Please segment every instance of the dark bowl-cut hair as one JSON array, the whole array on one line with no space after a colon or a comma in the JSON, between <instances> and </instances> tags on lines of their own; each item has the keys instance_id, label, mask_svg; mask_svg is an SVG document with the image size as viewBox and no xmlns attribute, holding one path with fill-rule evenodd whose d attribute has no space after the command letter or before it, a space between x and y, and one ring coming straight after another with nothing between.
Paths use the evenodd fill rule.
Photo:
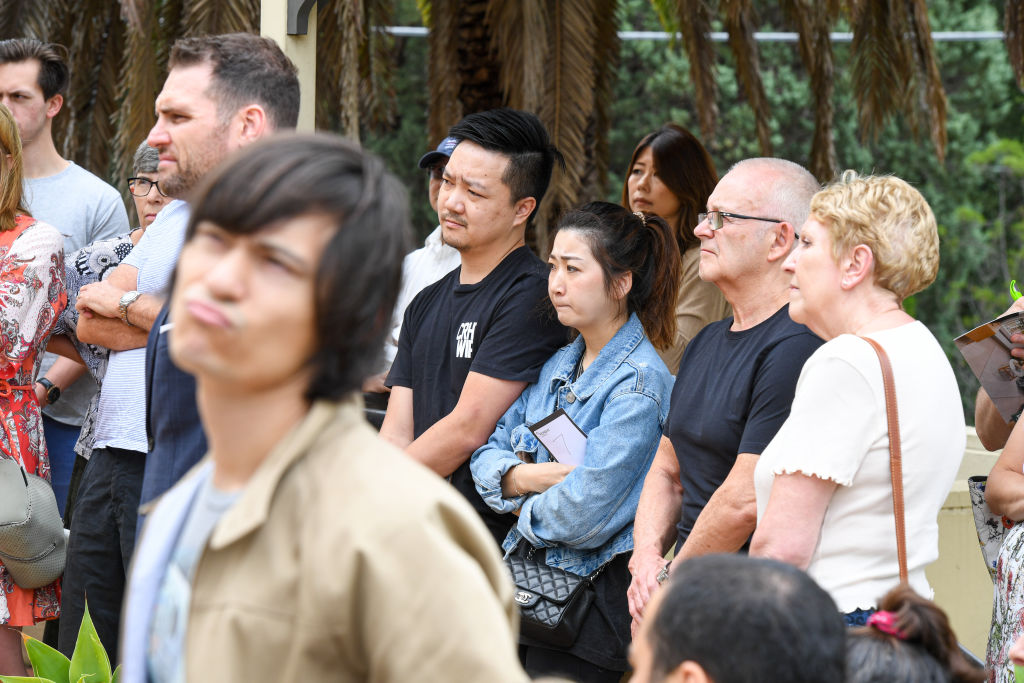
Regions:
<instances>
[{"instance_id":1,"label":"dark bowl-cut hair","mask_svg":"<svg viewBox=\"0 0 1024 683\"><path fill-rule=\"evenodd\" d=\"M507 108L501 108L468 115L449 129L448 135L461 141L468 140L489 151L498 152L510 160L501 180L510 188L513 203L527 197L535 197L536 205L528 220L532 221L548 188L555 163L564 168L564 160L561 154L551 143L548 132L537 116L528 112Z\"/></svg>"},{"instance_id":2,"label":"dark bowl-cut hair","mask_svg":"<svg viewBox=\"0 0 1024 683\"><path fill-rule=\"evenodd\" d=\"M296 67L273 39L248 33L232 33L182 38L173 44L167 68L195 66L207 63L211 64L213 76L210 95L216 100L220 118L225 119L247 104L256 103L264 108L271 124L277 130L294 128L297 124L300 100L300 89Z\"/></svg>"},{"instance_id":3,"label":"dark bowl-cut hair","mask_svg":"<svg viewBox=\"0 0 1024 683\"><path fill-rule=\"evenodd\" d=\"M659 349L669 348L675 339L677 319L674 312L679 284L681 264L679 252L670 228L663 219L653 214L634 213L623 207L609 202L598 201L588 203L567 213L560 220L550 240L562 230L576 231L586 243L603 272L606 291L611 291L614 279L628 272L632 274L632 286L626 298L627 311L637 314L652 344Z\"/></svg>"},{"instance_id":4,"label":"dark bowl-cut hair","mask_svg":"<svg viewBox=\"0 0 1024 683\"><path fill-rule=\"evenodd\" d=\"M638 158L645 149L651 149L654 166L660 179L679 201L680 209L676 224L672 225L681 254L700 242L693 232L698 223L697 215L706 210L708 198L717 185L718 177L715 165L706 149L698 139L684 127L674 123L666 123L662 128L647 135L638 143L632 155L623 184L621 202L624 207L630 208L628 181Z\"/></svg>"},{"instance_id":5,"label":"dark bowl-cut hair","mask_svg":"<svg viewBox=\"0 0 1024 683\"><path fill-rule=\"evenodd\" d=\"M406 190L398 180L386 170L382 160L333 134L279 134L245 148L205 177L195 202L186 237L190 241L199 222L208 221L233 234L255 234L281 221L309 215L329 217L338 227L323 251L315 277L315 328L316 350L308 362L313 372L306 398L335 400L360 387L365 376L377 365L400 286L402 259L409 245L411 231Z\"/></svg>"},{"instance_id":6,"label":"dark bowl-cut hair","mask_svg":"<svg viewBox=\"0 0 1024 683\"><path fill-rule=\"evenodd\" d=\"M40 67L37 82L43 94L44 98L48 100L57 94L66 95L70 79L69 69L67 63L67 49L62 45L55 43L47 43L31 38L14 38L0 41L0 64L17 63L32 60L39 61Z\"/></svg>"},{"instance_id":7,"label":"dark bowl-cut hair","mask_svg":"<svg viewBox=\"0 0 1024 683\"><path fill-rule=\"evenodd\" d=\"M759 683L763 681L785 681L789 683L830 683L844 680L846 626L832 598L804 572L792 566L773 560L728 554L703 556L688 560L673 572L648 632L653 653L654 680L659 680L686 660L696 662L715 683Z\"/></svg>"}]
</instances>

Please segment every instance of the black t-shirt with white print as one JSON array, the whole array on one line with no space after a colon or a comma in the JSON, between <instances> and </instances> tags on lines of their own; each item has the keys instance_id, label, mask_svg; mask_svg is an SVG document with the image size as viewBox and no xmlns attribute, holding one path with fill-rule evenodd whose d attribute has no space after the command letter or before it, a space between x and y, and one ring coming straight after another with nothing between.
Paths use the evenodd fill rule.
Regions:
<instances>
[{"instance_id":1,"label":"black t-shirt with white print","mask_svg":"<svg viewBox=\"0 0 1024 683\"><path fill-rule=\"evenodd\" d=\"M457 403L469 371L500 379L530 382L536 381L543 364L568 340L567 331L557 320L547 294L547 267L525 246L512 252L480 282L469 285L459 284L460 267L418 293L405 312L396 356L387 380L388 386L401 386L413 389L414 436L418 437L435 423L450 413ZM452 474L452 482L479 512L500 543L516 518L493 512L475 491L467 460Z\"/></svg>"}]
</instances>

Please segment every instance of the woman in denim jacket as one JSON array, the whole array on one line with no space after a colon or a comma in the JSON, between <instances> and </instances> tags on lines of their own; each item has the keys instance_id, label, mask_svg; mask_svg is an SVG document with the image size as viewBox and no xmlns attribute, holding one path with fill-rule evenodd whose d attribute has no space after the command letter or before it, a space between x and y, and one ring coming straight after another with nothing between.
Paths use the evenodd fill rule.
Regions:
<instances>
[{"instance_id":1,"label":"woman in denim jacket","mask_svg":"<svg viewBox=\"0 0 1024 683\"><path fill-rule=\"evenodd\" d=\"M543 367L538 382L529 386L503 416L486 444L473 454L470 467L479 493L493 510L520 515L503 544L506 554L536 549L534 556L551 565L585 577L601 569L594 583L596 597L574 645L564 650L520 636L520 658L530 675L559 675L586 681L617 681L626 669L630 620L626 599L634 517L645 476L655 454L668 411L673 378L654 348L668 346L675 338L674 306L679 270L679 250L667 224L657 216L634 213L607 202L592 202L566 215L559 223L550 255L549 294L561 322L579 332L574 342L559 350ZM582 464L576 467L557 462L528 428L561 408L588 437Z\"/></svg>"}]
</instances>

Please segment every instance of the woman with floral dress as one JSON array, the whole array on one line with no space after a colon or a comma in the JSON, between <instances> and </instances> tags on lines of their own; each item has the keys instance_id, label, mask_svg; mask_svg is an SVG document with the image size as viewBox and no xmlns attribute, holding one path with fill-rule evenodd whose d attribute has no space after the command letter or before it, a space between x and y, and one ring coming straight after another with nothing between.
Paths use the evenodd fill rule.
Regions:
<instances>
[{"instance_id":1,"label":"woman with floral dress","mask_svg":"<svg viewBox=\"0 0 1024 683\"><path fill-rule=\"evenodd\" d=\"M50 473L39 406L34 389L39 357L66 302L62 236L57 229L32 218L24 207L22 196L22 162L20 138L14 118L5 107L0 106L0 457L19 460L27 471L49 480ZM59 617L60 594L59 582L37 589L24 589L16 585L0 562L0 674L25 675L21 651L20 627Z\"/></svg>"}]
</instances>

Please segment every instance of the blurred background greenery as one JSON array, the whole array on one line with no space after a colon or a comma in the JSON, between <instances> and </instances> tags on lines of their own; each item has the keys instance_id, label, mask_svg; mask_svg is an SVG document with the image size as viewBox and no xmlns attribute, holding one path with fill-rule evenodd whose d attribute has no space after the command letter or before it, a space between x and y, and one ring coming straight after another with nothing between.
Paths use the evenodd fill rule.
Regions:
<instances>
[{"instance_id":1,"label":"blurred background greenery","mask_svg":"<svg viewBox=\"0 0 1024 683\"><path fill-rule=\"evenodd\" d=\"M962 332L1001 313L1010 303L1008 284L1014 278L1024 281L1024 96L1016 84L1003 42L996 40L935 43L935 49L948 102L946 158L940 162L926 136L916 140L903 117L891 119L876 138L861 139L850 71L851 43L835 43L834 140L839 169L898 175L922 190L938 220L941 239L941 268L934 285L907 301L907 309L926 324L945 347L959 380L968 422L973 424L973 403L978 383L951 341ZM606 199L617 202L629 157L638 139L668 121L678 122L700 135L688 60L681 47L657 40L623 40L612 102ZM394 118L384 127L363 127L362 143L377 152L408 185L415 228L420 240L437 224L426 200L426 174L415 166L419 156L438 142L427 137L427 40L417 37L395 39ZM795 43L760 43L761 73L771 110L771 138L775 155L807 164L813 130L813 111L809 83ZM738 84L729 46L718 42L719 122L715 139L704 140L722 175L735 161L760 154L753 113ZM1002 3L964 0L930 0L928 9L933 31L997 31L1003 29ZM663 30L649 0L622 0L617 19L621 30ZM790 30L778 10L759 7L761 31ZM395 24L418 25L421 17L412 0L397 3Z\"/></svg>"}]
</instances>

